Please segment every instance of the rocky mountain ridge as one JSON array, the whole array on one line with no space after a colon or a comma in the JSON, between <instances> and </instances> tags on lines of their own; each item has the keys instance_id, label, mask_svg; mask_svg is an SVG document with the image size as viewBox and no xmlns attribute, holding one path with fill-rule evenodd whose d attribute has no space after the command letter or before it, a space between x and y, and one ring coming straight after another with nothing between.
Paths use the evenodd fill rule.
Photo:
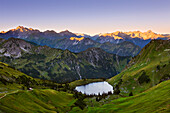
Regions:
<instances>
[{"instance_id":1,"label":"rocky mountain ridge","mask_svg":"<svg viewBox=\"0 0 170 113\"><path fill-rule=\"evenodd\" d=\"M142 49L138 46L137 46L134 44L130 42L125 42L127 41L117 44L115 44L108 42L102 44L94 41L94 40L89 39L91 38L87 38L81 37L83 38L76 38L72 37L69 39L67 38L59 40L55 45L52 46L55 48L57 48L65 50L68 49L70 51L78 53L92 47L100 48L104 50L109 53L116 54L120 56L134 56L138 54L138 52Z\"/></svg>"}]
</instances>

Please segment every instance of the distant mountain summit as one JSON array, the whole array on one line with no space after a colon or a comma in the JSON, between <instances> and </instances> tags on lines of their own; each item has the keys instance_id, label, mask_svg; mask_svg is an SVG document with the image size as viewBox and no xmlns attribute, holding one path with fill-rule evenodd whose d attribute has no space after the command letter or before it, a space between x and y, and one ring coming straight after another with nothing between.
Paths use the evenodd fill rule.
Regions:
<instances>
[{"instance_id":1,"label":"distant mountain summit","mask_svg":"<svg viewBox=\"0 0 170 113\"><path fill-rule=\"evenodd\" d=\"M71 37L76 37L76 34L73 33L67 30L63 31L62 30L59 34L64 37L70 38Z\"/></svg>"},{"instance_id":2,"label":"distant mountain summit","mask_svg":"<svg viewBox=\"0 0 170 113\"><path fill-rule=\"evenodd\" d=\"M133 38L137 38L136 37L146 40L151 39L164 38L165 38L165 36L160 34L157 34L153 32L150 30L149 30L146 32L135 31L131 32L125 32L126 34Z\"/></svg>"},{"instance_id":3,"label":"distant mountain summit","mask_svg":"<svg viewBox=\"0 0 170 113\"><path fill-rule=\"evenodd\" d=\"M14 31L21 32L28 32L33 31L35 30L31 28L27 28L22 26L18 26L17 28L9 30L10 31L1 31L0 33L6 33L11 31L16 32Z\"/></svg>"},{"instance_id":4,"label":"distant mountain summit","mask_svg":"<svg viewBox=\"0 0 170 113\"><path fill-rule=\"evenodd\" d=\"M26 38L33 33L39 33L40 31L36 29L28 28L22 26L18 26L16 29L12 29L8 31L4 32L6 31L2 31L0 34L0 37L2 37L6 39L11 38L12 37L25 39Z\"/></svg>"},{"instance_id":5,"label":"distant mountain summit","mask_svg":"<svg viewBox=\"0 0 170 113\"><path fill-rule=\"evenodd\" d=\"M131 32L124 32L116 31L118 32L109 33L99 34L98 36L96 35L94 39L96 41L100 43L110 42L113 43L120 43L124 41L128 41L134 43L134 44L139 46L143 48L146 44L147 44L153 39L164 39L162 40L170 39L170 35L166 35L165 37L165 35L157 34L153 32L150 30L149 30L146 32L135 31Z\"/></svg>"},{"instance_id":6,"label":"distant mountain summit","mask_svg":"<svg viewBox=\"0 0 170 113\"><path fill-rule=\"evenodd\" d=\"M139 38L145 40L151 39L164 38L165 38L165 36L160 34L157 34L153 32L150 30L146 31L148 32L133 31L127 32L122 32L118 31L111 33L109 33L99 34L99 37L112 37L116 40L117 39L123 39L130 38L128 39Z\"/></svg>"},{"instance_id":7,"label":"distant mountain summit","mask_svg":"<svg viewBox=\"0 0 170 113\"><path fill-rule=\"evenodd\" d=\"M27 28L22 26L18 26L16 29L12 29L12 31L18 31L19 30L21 32L26 32L27 30L27 32L31 31L35 31L35 30L31 28Z\"/></svg>"},{"instance_id":8,"label":"distant mountain summit","mask_svg":"<svg viewBox=\"0 0 170 113\"><path fill-rule=\"evenodd\" d=\"M77 37L83 37L90 38L92 36L82 33L75 33Z\"/></svg>"},{"instance_id":9,"label":"distant mountain summit","mask_svg":"<svg viewBox=\"0 0 170 113\"><path fill-rule=\"evenodd\" d=\"M14 29L12 29L8 31L4 31L0 32L0 36L6 39L7 39L11 37L25 39L29 39L30 37L39 38L45 37L48 38L52 39L56 39L67 38L65 37L70 38L72 36L76 36L75 34L67 30L65 31L61 31L63 32L58 33L52 30L49 30L42 32L36 29L23 27L24 26L19 26Z\"/></svg>"}]
</instances>

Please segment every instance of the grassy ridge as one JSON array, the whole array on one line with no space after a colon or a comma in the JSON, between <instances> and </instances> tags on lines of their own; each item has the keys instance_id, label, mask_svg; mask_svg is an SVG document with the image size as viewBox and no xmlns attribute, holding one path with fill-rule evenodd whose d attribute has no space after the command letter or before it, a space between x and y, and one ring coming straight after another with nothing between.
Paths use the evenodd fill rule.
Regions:
<instances>
[{"instance_id":1,"label":"grassy ridge","mask_svg":"<svg viewBox=\"0 0 170 113\"><path fill-rule=\"evenodd\" d=\"M27 112L31 113L42 112L54 113L57 112L65 112L70 110L72 105L73 105L76 100L73 98L72 94L67 93L63 92L59 92L54 90L48 89L39 90L35 89L37 90L27 91L20 91L16 93L10 94L5 97L1 99L0 100L0 110L4 112L10 112L14 113L21 112Z\"/></svg>"},{"instance_id":2,"label":"grassy ridge","mask_svg":"<svg viewBox=\"0 0 170 113\"><path fill-rule=\"evenodd\" d=\"M169 93L170 85L170 80L166 81L165 81L155 86L144 92L134 96L121 98L113 100L108 104L106 104L100 107L88 107L88 109L84 109L83 111L78 108L75 107L71 112L72 113L76 112L85 113L113 113L111 112L118 113L135 113L133 112L140 113L150 113L159 112L166 113L170 112L170 91Z\"/></svg>"},{"instance_id":3,"label":"grassy ridge","mask_svg":"<svg viewBox=\"0 0 170 113\"><path fill-rule=\"evenodd\" d=\"M170 48L170 42L168 39L167 41L163 40L154 40L149 43L149 44L145 46L139 54L131 60L124 71L108 80L108 82L116 88L119 89L121 94L129 96L128 95L132 92L133 94L137 94L146 90L165 80L167 80L170 76L170 52L169 54Z\"/></svg>"}]
</instances>

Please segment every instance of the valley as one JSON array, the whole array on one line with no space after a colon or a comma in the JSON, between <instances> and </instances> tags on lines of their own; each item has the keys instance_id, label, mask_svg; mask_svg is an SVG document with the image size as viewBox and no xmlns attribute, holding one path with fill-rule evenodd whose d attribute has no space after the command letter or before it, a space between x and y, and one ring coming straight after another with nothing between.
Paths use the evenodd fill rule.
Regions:
<instances>
[{"instance_id":1,"label":"valley","mask_svg":"<svg viewBox=\"0 0 170 113\"><path fill-rule=\"evenodd\" d=\"M3 54L0 58L0 60L7 63L0 62L0 87L0 112L23 112L23 110L29 112L68 112L72 113L77 112L119 112L150 112L169 112L169 107L170 103L169 96L169 83L170 73L169 68L170 58L169 49L170 45L169 40L153 40L147 45L143 48L139 54L131 59L129 63L127 61L127 57L123 57L119 56L119 65L120 65L123 59L129 64L125 65L121 69L119 74L111 78L106 79L107 82L113 86L113 94L91 95L88 96L80 93L74 90L78 86L85 85L90 83L97 82L105 81L105 79L101 77L103 79L91 79L83 78L79 80L74 81L61 84L60 82L56 83L57 81L53 82L49 80L43 80L33 77L37 77L35 72L32 77L25 74L20 71L20 67L25 63L29 61L33 62L34 61L36 65L42 60L42 62L49 61L53 58L57 61L62 58L69 61L73 61L81 56L86 62L90 59L94 59L94 64L98 66L101 63L96 60L104 57L103 61L111 55L110 59L113 58L115 63L118 64L116 58L113 54L109 54L100 49L93 48L79 53L73 53L66 50L65 51L44 46L39 46L23 40L11 38L2 42L1 45L5 51L9 53L10 57ZM30 67L33 64L25 66L23 69ZM99 51L104 53L100 56L97 52ZM20 57L15 57L19 54L20 52ZM25 51L21 48L25 47ZM117 69L121 68L117 65ZM14 46L11 49L10 45ZM142 104L143 107L138 107ZM47 58L43 59L45 55ZM55 59L57 56L60 58ZM101 62L102 65L105 62ZM79 77L78 73L76 77ZM34 90L29 90L31 88ZM95 70L97 69L95 66ZM74 59L67 59L72 58Z\"/></svg>"}]
</instances>

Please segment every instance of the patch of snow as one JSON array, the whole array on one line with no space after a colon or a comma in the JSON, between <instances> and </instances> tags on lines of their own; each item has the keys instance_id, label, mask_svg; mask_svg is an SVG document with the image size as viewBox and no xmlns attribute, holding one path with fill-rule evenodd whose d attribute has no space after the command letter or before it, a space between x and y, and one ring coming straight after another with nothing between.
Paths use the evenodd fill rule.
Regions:
<instances>
[{"instance_id":1,"label":"patch of snow","mask_svg":"<svg viewBox=\"0 0 170 113\"><path fill-rule=\"evenodd\" d=\"M0 53L6 52L5 51L5 49L3 47L1 50L0 48Z\"/></svg>"},{"instance_id":2,"label":"patch of snow","mask_svg":"<svg viewBox=\"0 0 170 113\"><path fill-rule=\"evenodd\" d=\"M80 68L81 67L77 66L75 68L80 78L81 80L82 78L82 76L80 74Z\"/></svg>"},{"instance_id":3,"label":"patch of snow","mask_svg":"<svg viewBox=\"0 0 170 113\"><path fill-rule=\"evenodd\" d=\"M76 40L73 44L73 45L77 45L78 43Z\"/></svg>"},{"instance_id":4,"label":"patch of snow","mask_svg":"<svg viewBox=\"0 0 170 113\"><path fill-rule=\"evenodd\" d=\"M118 44L119 42L119 38L116 43Z\"/></svg>"},{"instance_id":5,"label":"patch of snow","mask_svg":"<svg viewBox=\"0 0 170 113\"><path fill-rule=\"evenodd\" d=\"M28 52L30 52L22 47L20 47L23 51Z\"/></svg>"},{"instance_id":6,"label":"patch of snow","mask_svg":"<svg viewBox=\"0 0 170 113\"><path fill-rule=\"evenodd\" d=\"M133 40L132 40L135 45L136 45L136 42Z\"/></svg>"},{"instance_id":7,"label":"patch of snow","mask_svg":"<svg viewBox=\"0 0 170 113\"><path fill-rule=\"evenodd\" d=\"M17 58L21 57L21 52L19 52L17 56L13 57L15 58Z\"/></svg>"},{"instance_id":8,"label":"patch of snow","mask_svg":"<svg viewBox=\"0 0 170 113\"><path fill-rule=\"evenodd\" d=\"M9 56L10 58L11 54L7 52L3 54L5 55L3 56Z\"/></svg>"}]
</instances>

